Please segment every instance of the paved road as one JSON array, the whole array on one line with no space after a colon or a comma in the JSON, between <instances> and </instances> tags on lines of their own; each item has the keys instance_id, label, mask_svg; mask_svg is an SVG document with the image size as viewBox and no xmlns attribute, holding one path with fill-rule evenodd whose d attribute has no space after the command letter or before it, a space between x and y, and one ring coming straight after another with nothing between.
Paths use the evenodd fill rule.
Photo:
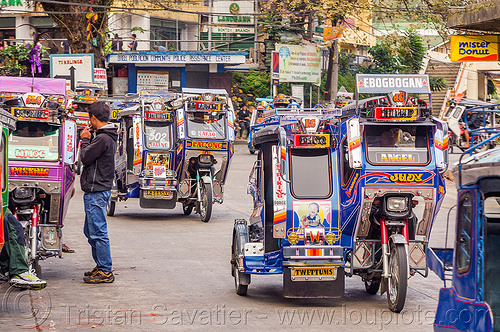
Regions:
<instances>
[{"instance_id":1,"label":"paved road","mask_svg":"<svg viewBox=\"0 0 500 332\"><path fill-rule=\"evenodd\" d=\"M368 296L359 277L347 278L345 297L341 299L317 300L291 300L282 298L281 276L258 276L253 278L246 297L236 296L229 263L233 219L247 217L251 211L251 199L246 193L247 176L256 157L249 154L244 145L237 145L226 188L224 205L215 205L212 220L208 223L202 223L197 215L184 216L180 206L173 210L140 210L137 200L117 204L116 216L108 219L116 281L112 284L88 285L83 283L82 274L94 266L88 245L82 231L84 217L82 195L79 190L71 202L64 230L64 242L77 251L72 254L65 254L63 259L52 258L41 263L48 286L45 290L37 292L19 292L0 285L3 309L0 313L0 331L13 331L23 327L37 327L43 331L89 330L115 331L197 330L205 327L211 330L302 330L306 328L325 330L359 331L363 329L395 331L431 331L441 281L431 273L427 279L417 275L410 279L405 311L399 315L388 312L385 295ZM443 246L444 241L446 214L455 201L456 191L453 183L448 183L448 193L432 232L431 245ZM30 302L34 304L37 315L36 321L32 318Z\"/></svg>"}]
</instances>

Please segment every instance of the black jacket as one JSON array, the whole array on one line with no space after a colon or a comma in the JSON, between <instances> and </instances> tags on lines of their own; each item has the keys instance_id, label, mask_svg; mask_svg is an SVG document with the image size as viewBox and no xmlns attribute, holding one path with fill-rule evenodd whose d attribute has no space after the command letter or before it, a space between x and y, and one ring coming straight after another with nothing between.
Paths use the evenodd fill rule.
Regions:
<instances>
[{"instance_id":1,"label":"black jacket","mask_svg":"<svg viewBox=\"0 0 500 332\"><path fill-rule=\"evenodd\" d=\"M80 153L80 159L84 166L82 174L80 179L81 187L84 192L101 192L111 190L113 185L115 163L114 159L117 146L116 143L118 135L117 128L114 124L107 124L96 131L95 135L91 140L87 138L82 139Z\"/></svg>"}]
</instances>

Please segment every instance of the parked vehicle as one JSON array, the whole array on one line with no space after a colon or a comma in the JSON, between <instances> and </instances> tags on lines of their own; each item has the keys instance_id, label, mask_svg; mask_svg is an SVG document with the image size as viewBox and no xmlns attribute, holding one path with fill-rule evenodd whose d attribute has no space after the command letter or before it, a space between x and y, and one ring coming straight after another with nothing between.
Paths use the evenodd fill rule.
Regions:
<instances>
[{"instance_id":1,"label":"parked vehicle","mask_svg":"<svg viewBox=\"0 0 500 332\"><path fill-rule=\"evenodd\" d=\"M500 147L480 153L466 159L469 151L464 152L454 173L455 182L458 190L454 244L454 248L447 248L448 232L445 236L445 248L428 248L427 259L427 265L444 281L444 286L440 289L438 305L434 323L434 331L496 331L500 329L500 284L497 272L500 273L500 257L498 253L500 242ZM488 139L493 140L500 137L500 132ZM477 145L469 149L475 149Z\"/></svg>"},{"instance_id":2,"label":"parked vehicle","mask_svg":"<svg viewBox=\"0 0 500 332\"><path fill-rule=\"evenodd\" d=\"M9 183L8 154L8 146L9 142L8 138L11 132L15 130L16 126L16 118L0 107L0 130L1 134L0 141L0 170L1 174L0 178L1 192L2 192L0 197L1 201L0 231L0 252L5 242L5 238L3 222L8 206L9 200L8 181Z\"/></svg>"},{"instance_id":3,"label":"parked vehicle","mask_svg":"<svg viewBox=\"0 0 500 332\"><path fill-rule=\"evenodd\" d=\"M475 144L484 141L495 132L496 122L496 114L499 114L498 104L493 104L482 101L463 98L458 100L452 99L447 103L447 107L441 115L441 119L447 121L450 131L449 146L450 152L453 152L456 146L460 151L464 151ZM469 123L468 119L471 112L476 113L479 118L479 128ZM490 140L488 145L482 145L481 148L473 151L482 151L495 146L496 142ZM467 142L466 138L467 132L470 136L470 146L465 145Z\"/></svg>"},{"instance_id":4,"label":"parked vehicle","mask_svg":"<svg viewBox=\"0 0 500 332\"><path fill-rule=\"evenodd\" d=\"M248 221L241 219L234 221L231 265L237 294L246 295L253 274L283 274L283 296L303 298L341 297L344 293L344 277L356 275L361 277L369 294L386 293L390 310L398 313L403 309L406 297L408 278L417 272L426 275L425 253L432 224L445 193L445 185L441 173L447 169L447 124L432 117L426 102L413 97L408 94L429 94L427 75L357 75L358 93L383 94L348 105L342 109L273 109L266 114L260 130L254 134L254 146L260 150L249 177L248 193L253 197L254 209Z\"/></svg>"},{"instance_id":5,"label":"parked vehicle","mask_svg":"<svg viewBox=\"0 0 500 332\"><path fill-rule=\"evenodd\" d=\"M224 187L231 159L234 153L234 141L235 137L234 126L235 117L232 103L226 91L222 89L193 89L183 88L182 93L183 108L177 109L177 129L176 172L178 183L178 201L182 203L184 214L189 215L193 209L199 214L202 221L207 223L210 219L214 202L223 204Z\"/></svg>"},{"instance_id":6,"label":"parked vehicle","mask_svg":"<svg viewBox=\"0 0 500 332\"><path fill-rule=\"evenodd\" d=\"M66 81L62 79L27 78L21 77L0 77L0 90L13 93L15 97L3 103L2 107L10 111L17 119L17 127L10 137L8 154L9 162L9 208L22 224L25 230L27 259L29 264L40 275L41 271L39 261L54 256L62 257L62 227L72 194L75 175L74 165L76 145L76 124L67 118L65 109L66 97Z\"/></svg>"},{"instance_id":7,"label":"parked vehicle","mask_svg":"<svg viewBox=\"0 0 500 332\"><path fill-rule=\"evenodd\" d=\"M108 216L114 216L117 202L127 200L131 198L139 198L141 208L156 208L171 209L175 208L177 200L177 182L175 170L176 157L175 130L176 126L175 117L175 108L176 96L165 92L159 92L149 95L128 95L124 104L127 108L120 108L118 104L112 107L121 109L117 114L117 121L119 128L119 133L115 163L115 182L107 212Z\"/></svg>"}]
</instances>

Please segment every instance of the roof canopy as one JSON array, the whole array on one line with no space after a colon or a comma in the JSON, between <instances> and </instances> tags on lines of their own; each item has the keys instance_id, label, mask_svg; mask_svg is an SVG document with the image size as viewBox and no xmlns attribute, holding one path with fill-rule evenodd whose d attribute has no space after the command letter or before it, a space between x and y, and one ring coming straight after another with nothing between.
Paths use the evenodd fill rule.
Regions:
<instances>
[{"instance_id":1,"label":"roof canopy","mask_svg":"<svg viewBox=\"0 0 500 332\"><path fill-rule=\"evenodd\" d=\"M0 92L25 93L31 92L43 94L66 95L66 79L42 78L18 77L0 76Z\"/></svg>"}]
</instances>

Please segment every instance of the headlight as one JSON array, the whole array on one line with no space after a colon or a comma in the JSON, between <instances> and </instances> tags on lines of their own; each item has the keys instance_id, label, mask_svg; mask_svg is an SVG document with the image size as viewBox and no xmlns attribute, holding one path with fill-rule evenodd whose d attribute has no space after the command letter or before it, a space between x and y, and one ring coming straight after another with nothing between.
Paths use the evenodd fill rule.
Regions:
<instances>
[{"instance_id":1,"label":"headlight","mask_svg":"<svg viewBox=\"0 0 500 332\"><path fill-rule=\"evenodd\" d=\"M204 154L203 155L199 155L198 160L200 164L213 164L213 157L212 155Z\"/></svg>"},{"instance_id":2,"label":"headlight","mask_svg":"<svg viewBox=\"0 0 500 332\"><path fill-rule=\"evenodd\" d=\"M31 197L33 194L34 190L33 188L21 187L17 187L14 191L13 195L14 195L15 198L20 199L25 199Z\"/></svg>"},{"instance_id":3,"label":"headlight","mask_svg":"<svg viewBox=\"0 0 500 332\"><path fill-rule=\"evenodd\" d=\"M387 206L387 211L394 212L406 212L408 209L408 198L406 197L389 197L386 202Z\"/></svg>"}]
</instances>

